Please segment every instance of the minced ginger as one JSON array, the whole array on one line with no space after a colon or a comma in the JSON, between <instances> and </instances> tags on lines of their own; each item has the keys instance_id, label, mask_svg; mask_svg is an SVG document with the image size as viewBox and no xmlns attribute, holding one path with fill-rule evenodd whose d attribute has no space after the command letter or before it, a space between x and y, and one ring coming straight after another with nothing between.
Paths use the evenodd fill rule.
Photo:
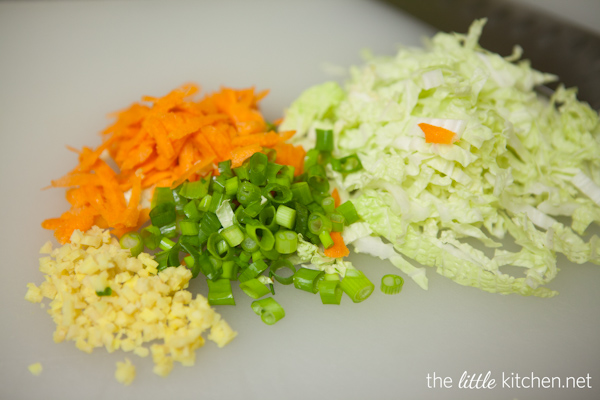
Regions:
<instances>
[{"instance_id":1,"label":"minced ginger","mask_svg":"<svg viewBox=\"0 0 600 400\"><path fill-rule=\"evenodd\" d=\"M50 241L39 252L50 255L40 258L40 271L45 274L45 282L38 286L29 282L25 298L33 303L41 302L44 297L50 299L48 312L53 318L57 326L54 335L54 342L72 340L80 350L90 353L95 347L105 347L109 353L119 349L144 357L151 354L155 365L154 372L161 376L168 376L176 360L187 367L195 363L195 350L204 345L203 333L210 329L208 338L222 348L238 334L210 306L206 298L200 295L193 298L187 288L192 275L186 267L170 267L158 272L156 261L146 252L132 258L129 250L122 249L116 239L107 231L95 226L86 233L75 231L71 238L71 242L53 250ZM100 296L108 287L112 292L107 296ZM143 345L156 340L163 341L147 346Z\"/></svg>"}]
</instances>

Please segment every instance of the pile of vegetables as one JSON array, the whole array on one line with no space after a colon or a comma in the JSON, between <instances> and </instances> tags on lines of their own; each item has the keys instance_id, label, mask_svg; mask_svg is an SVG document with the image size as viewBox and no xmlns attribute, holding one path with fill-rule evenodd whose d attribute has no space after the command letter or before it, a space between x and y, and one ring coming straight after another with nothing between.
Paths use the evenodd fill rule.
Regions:
<instances>
[{"instance_id":1,"label":"pile of vegetables","mask_svg":"<svg viewBox=\"0 0 600 400\"><path fill-rule=\"evenodd\" d=\"M372 293L374 285L359 271L347 268L328 273L309 265L296 270L295 266L300 260L296 251L303 246L323 246L323 256L332 259L346 257L349 253L341 235L344 227L358 221L358 216L351 201L341 204L335 190L331 195L329 182L325 174L325 164L343 162L331 158L330 152L333 147L332 131L319 131L316 148L309 151L304 173L296 176L294 167L275 163L275 151L257 152L236 168L231 160L218 163L218 176L208 176L196 181L186 181L174 188L157 187L154 192L150 214L151 224L139 233L128 232L121 239L121 246L130 249L134 256L145 250L160 250L155 255L159 270L182 265L182 259L194 278L201 274L206 278L209 289L207 297L210 305L236 305L230 282L239 280L239 286L250 297L258 299L270 293L275 295L274 280L284 285L293 283L298 289L320 294L323 304L340 304L343 290L355 302L362 301ZM282 307L272 298L255 301L252 306L266 323L272 324L285 315ZM340 283L338 272L345 277Z\"/></svg>"},{"instance_id":2,"label":"pile of vegetables","mask_svg":"<svg viewBox=\"0 0 600 400\"><path fill-rule=\"evenodd\" d=\"M435 267L437 272L460 284L502 294L515 293L545 297L557 294L546 286L557 274L557 252L576 263L600 263L600 239L595 235L588 236L588 225L600 222L600 126L598 114L586 104L577 101L575 91L560 87L550 99L541 98L534 89L556 78L533 70L526 61L515 62L521 56L518 48L511 57L503 58L480 47L478 41L484 21L475 21L467 35L439 33L431 39L426 49L403 48L393 57L368 56L365 66L350 68L350 78L343 88L334 81L308 88L289 108L279 129L297 131L293 140L301 144L313 143L317 129L331 129L336 137L334 153L338 158L355 154L364 168L344 174L330 167L327 173L342 195L350 197L368 228L346 240L355 250L388 259L423 288L427 288L426 266ZM506 250L502 242L510 236L520 248L517 252ZM519 267L524 273L512 274L502 269L508 265ZM572 218L570 227L560 222L562 215Z\"/></svg>"}]
</instances>

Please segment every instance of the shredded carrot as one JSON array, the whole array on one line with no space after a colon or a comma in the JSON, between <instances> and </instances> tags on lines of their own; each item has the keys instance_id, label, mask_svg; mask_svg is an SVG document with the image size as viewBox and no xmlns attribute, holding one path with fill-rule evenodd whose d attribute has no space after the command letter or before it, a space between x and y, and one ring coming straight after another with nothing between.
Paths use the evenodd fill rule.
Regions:
<instances>
[{"instance_id":1,"label":"shredded carrot","mask_svg":"<svg viewBox=\"0 0 600 400\"><path fill-rule=\"evenodd\" d=\"M143 96L142 100L147 104L137 103L111 114L115 121L102 132L103 143L95 149L85 147L80 150L67 147L78 154L79 165L61 179L51 181L51 187L67 187L67 198L72 208L59 217L46 220L41 226L55 231L56 238L63 244L69 241L74 229L86 230L99 223L104 229L111 228L117 236L138 228L148 220L149 209L141 209L142 191L159 186L175 187L187 180L195 180L214 170L217 163L231 159L233 167L239 166L253 154L267 148L278 150L277 162L294 166L296 174L301 174L305 152L301 147L285 143L295 132L278 133L267 130L267 124L258 108L259 101L267 95L268 91L257 92L252 88L239 90L224 88L199 100L190 99L199 89L197 85L187 84L161 97Z\"/></svg>"},{"instance_id":2,"label":"shredded carrot","mask_svg":"<svg viewBox=\"0 0 600 400\"><path fill-rule=\"evenodd\" d=\"M429 143L448 144L452 144L455 140L455 133L447 129L437 126L432 125L425 123L420 123L417 125L421 128L425 135L426 142Z\"/></svg>"},{"instance_id":3,"label":"shredded carrot","mask_svg":"<svg viewBox=\"0 0 600 400\"><path fill-rule=\"evenodd\" d=\"M331 194L334 200L334 205L336 208L341 204L341 200L337 188L334 188L334 189Z\"/></svg>"},{"instance_id":4,"label":"shredded carrot","mask_svg":"<svg viewBox=\"0 0 600 400\"><path fill-rule=\"evenodd\" d=\"M334 245L329 248L324 250L325 256L332 258L339 258L348 256L350 252L345 243L340 232L331 231L330 235L334 243Z\"/></svg>"}]
</instances>

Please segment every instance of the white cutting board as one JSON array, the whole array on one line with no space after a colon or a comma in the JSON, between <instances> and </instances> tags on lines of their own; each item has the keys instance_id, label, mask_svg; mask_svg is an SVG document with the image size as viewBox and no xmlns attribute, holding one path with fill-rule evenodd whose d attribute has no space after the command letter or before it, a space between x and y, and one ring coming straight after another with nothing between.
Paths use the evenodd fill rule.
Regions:
<instances>
[{"instance_id":1,"label":"white cutting board","mask_svg":"<svg viewBox=\"0 0 600 400\"><path fill-rule=\"evenodd\" d=\"M137 367L138 377L128 388L114 380L115 363L124 359L124 352L109 354L99 348L91 356L76 349L73 343L53 344L54 325L46 311L23 300L27 282L41 283L42 275L37 269L38 249L52 234L40 228L41 220L61 214L67 208L63 190L39 190L75 166L75 155L65 149L67 144L78 148L100 144L98 133L108 124L107 114L138 100L143 95L162 95L189 80L212 92L222 85L272 90L261 106L268 119L281 117L284 108L306 88L329 78L324 64L343 67L360 62L359 51L367 47L379 54L394 54L397 44L420 45L420 38L434 32L394 9L373 1L325 1L123 2L40 2L0 3L0 232L2 256L0 343L0 399L386 399L565 399L600 399L600 293L600 267L590 264L575 266L560 257L561 272L551 286L561 294L553 300L495 295L459 286L429 270L430 290L425 292L408 280L400 296L384 296L378 289L382 274L398 272L390 265L363 255L351 258L378 286L366 302L354 305L346 298L341 306L322 306L318 296L279 286L276 299L286 308L286 319L268 327L249 309L250 299L238 293L238 306L217 308L240 335L228 346L220 350L211 342L197 352L196 367L176 367L166 380L152 374L152 361L127 354ZM591 377L592 389L501 389L501 373L543 377ZM498 384L494 389L469 390L456 388L463 372L484 374L489 371ZM427 375L452 378L452 388L428 388ZM26 366L40 361L45 369L39 377L31 376ZM205 285L195 281L191 290L205 290Z\"/></svg>"}]
</instances>

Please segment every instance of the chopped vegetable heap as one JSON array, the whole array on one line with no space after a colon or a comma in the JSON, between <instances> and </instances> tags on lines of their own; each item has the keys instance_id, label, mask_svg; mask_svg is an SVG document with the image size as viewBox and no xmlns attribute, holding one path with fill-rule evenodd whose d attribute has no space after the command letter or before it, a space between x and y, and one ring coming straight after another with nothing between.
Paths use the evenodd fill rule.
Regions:
<instances>
[{"instance_id":1,"label":"chopped vegetable heap","mask_svg":"<svg viewBox=\"0 0 600 400\"><path fill-rule=\"evenodd\" d=\"M557 274L556 253L563 253L570 261L600 263L600 240L596 235L583 239L589 224L600 222L600 127L598 114L587 105L576 101L575 91L560 87L548 101L536 95L534 88L555 78L531 69L526 61L515 63L520 54L505 58L482 49L477 43L484 21L475 21L467 35L438 33L431 41L428 49L401 49L395 57L370 57L364 67L351 67L349 80L344 90L336 82L328 82L308 89L290 106L280 130L296 130L299 143L313 142L317 129L331 129L336 137L335 155L342 158L355 154L363 169L344 172L331 166L328 173L343 197L350 195L359 215L367 224L344 230L345 241L356 249L389 260L422 287L427 288L425 269L411 263L410 258L461 284L503 294L513 293L549 297L557 293L544 286ZM501 242L508 233L521 248L516 251L505 250ZM523 274L511 275L501 269L508 265L522 267ZM561 216L572 217L570 228L555 218ZM480 248L472 247L471 241L480 241Z\"/></svg>"},{"instance_id":2,"label":"chopped vegetable heap","mask_svg":"<svg viewBox=\"0 0 600 400\"><path fill-rule=\"evenodd\" d=\"M176 188L158 187L154 192L150 217L152 224L139 233L128 233L121 238L121 246L130 249L134 256L146 248L151 251L161 249L154 255L159 272L181 265L181 256L195 279L201 273L207 280L209 290L207 298L211 305L235 305L230 281L239 280L241 289L254 300L275 293L274 280L285 285L293 283L297 288L313 293L320 292L323 303L339 305L342 291L346 291L353 301L362 301L371 294L374 285L361 273L356 271L357 279L347 272L354 267L340 259L350 254L341 234L345 227L358 221L358 216L351 201L341 204L336 190L330 195L330 185L325 173L325 166L335 162L330 153L333 146L333 135L331 131L319 131L316 148L309 151L304 166L306 172L296 176L294 167L275 163L276 154L257 152L236 168L230 160L218 164L218 176L209 177L193 182L186 181ZM253 308L268 325L274 323L285 315L282 308L274 299L254 302ZM295 264L310 262L314 264L296 270ZM319 261L313 260L315 252L321 255Z\"/></svg>"}]
</instances>

